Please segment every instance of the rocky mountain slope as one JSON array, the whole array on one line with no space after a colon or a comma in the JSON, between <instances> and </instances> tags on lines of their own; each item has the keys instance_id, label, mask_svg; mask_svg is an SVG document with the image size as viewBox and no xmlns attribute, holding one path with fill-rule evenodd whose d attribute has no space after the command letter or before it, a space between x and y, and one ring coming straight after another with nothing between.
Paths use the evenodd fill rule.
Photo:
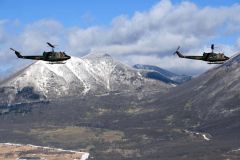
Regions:
<instances>
[{"instance_id":1,"label":"rocky mountain slope","mask_svg":"<svg viewBox=\"0 0 240 160\"><path fill-rule=\"evenodd\" d=\"M175 85L181 84L190 80L191 80L192 77L191 76L183 75L179 75L166 70L156 66L148 65L137 64L133 66L133 67L140 70L142 75L147 78L155 79L158 80L162 81L166 83L173 84L177 84Z\"/></svg>"},{"instance_id":2,"label":"rocky mountain slope","mask_svg":"<svg viewBox=\"0 0 240 160\"><path fill-rule=\"evenodd\" d=\"M236 56L222 65L220 65L208 71L202 75L195 79L180 86L175 88L165 95L166 96L164 99L160 99L156 102L165 106L166 112L171 113L175 116L176 124L183 125L201 130L215 134L221 135L226 134L231 134L237 136L240 132L240 122L239 124L240 107L240 55L236 53Z\"/></svg>"},{"instance_id":3,"label":"rocky mountain slope","mask_svg":"<svg viewBox=\"0 0 240 160\"><path fill-rule=\"evenodd\" d=\"M130 67L112 59L109 55L105 54L106 55L89 55L83 58L73 57L64 64L48 64L47 62L39 61L22 70L0 84L0 90L2 101L8 100L8 103L14 101L18 101L18 102L26 100L49 99L70 96L77 96L89 94L103 94L111 92L137 92L158 90L163 92L170 88L171 86L163 82L145 78L136 70Z\"/></svg>"}]
</instances>

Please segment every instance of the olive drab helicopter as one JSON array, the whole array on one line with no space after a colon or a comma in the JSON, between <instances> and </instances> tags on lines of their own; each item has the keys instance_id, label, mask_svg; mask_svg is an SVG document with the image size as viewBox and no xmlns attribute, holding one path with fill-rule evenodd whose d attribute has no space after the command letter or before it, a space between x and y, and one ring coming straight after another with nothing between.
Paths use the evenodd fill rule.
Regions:
<instances>
[{"instance_id":1,"label":"olive drab helicopter","mask_svg":"<svg viewBox=\"0 0 240 160\"><path fill-rule=\"evenodd\" d=\"M218 53L214 52L214 44L211 45L211 50L213 51L209 52L203 52L203 55L201 56L185 56L183 55L179 52L180 46L177 48L176 52L173 53L176 54L181 58L185 58L189 59L198 60L207 61L209 65L210 64L222 64L226 61L230 59L230 58L224 55L224 53Z\"/></svg>"},{"instance_id":2,"label":"olive drab helicopter","mask_svg":"<svg viewBox=\"0 0 240 160\"><path fill-rule=\"evenodd\" d=\"M47 61L51 63L52 64L61 64L65 61L71 58L72 57L68 56L65 52L56 52L54 51L55 45L50 44L52 43L47 42L47 45L52 48L52 50L48 52L46 52L44 51L42 55L38 56L25 56L21 55L21 53L20 52L15 50L16 49L10 48L10 49L15 52L16 56L19 58L25 59L38 60Z\"/></svg>"}]
</instances>

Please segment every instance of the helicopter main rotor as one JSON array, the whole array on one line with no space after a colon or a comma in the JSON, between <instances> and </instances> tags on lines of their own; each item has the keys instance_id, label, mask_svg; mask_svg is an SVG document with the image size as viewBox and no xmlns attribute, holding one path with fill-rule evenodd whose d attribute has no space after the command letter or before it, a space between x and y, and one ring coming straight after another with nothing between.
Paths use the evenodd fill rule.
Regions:
<instances>
[{"instance_id":1,"label":"helicopter main rotor","mask_svg":"<svg viewBox=\"0 0 240 160\"><path fill-rule=\"evenodd\" d=\"M52 52L54 52L54 49L56 45L52 45L51 43L47 42L47 45L52 48Z\"/></svg>"},{"instance_id":2,"label":"helicopter main rotor","mask_svg":"<svg viewBox=\"0 0 240 160\"><path fill-rule=\"evenodd\" d=\"M212 53L214 53L214 49L215 47L213 43L211 46Z\"/></svg>"}]
</instances>

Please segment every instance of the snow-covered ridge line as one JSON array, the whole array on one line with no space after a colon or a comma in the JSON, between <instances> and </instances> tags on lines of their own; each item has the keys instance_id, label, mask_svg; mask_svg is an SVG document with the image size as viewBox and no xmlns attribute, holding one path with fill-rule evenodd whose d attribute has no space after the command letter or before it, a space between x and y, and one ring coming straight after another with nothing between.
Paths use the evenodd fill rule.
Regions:
<instances>
[{"instance_id":1,"label":"snow-covered ridge line","mask_svg":"<svg viewBox=\"0 0 240 160\"><path fill-rule=\"evenodd\" d=\"M240 148L238 149L236 149L229 152L240 152Z\"/></svg>"},{"instance_id":2,"label":"snow-covered ridge line","mask_svg":"<svg viewBox=\"0 0 240 160\"><path fill-rule=\"evenodd\" d=\"M212 140L209 138L212 137L210 134L206 133L194 132L195 131L184 130L185 133L195 135L201 135L202 136L204 140L208 141Z\"/></svg>"},{"instance_id":3,"label":"snow-covered ridge line","mask_svg":"<svg viewBox=\"0 0 240 160\"><path fill-rule=\"evenodd\" d=\"M20 101L21 102L30 101L41 98L41 97L49 99L55 98L77 96L101 94L114 91L121 92L129 91L141 93L141 91L151 91L154 89L165 91L173 86L161 81L144 78L137 70L132 68L113 59L109 56L100 56L94 57L84 58L73 57L64 64L59 64L53 65L46 62L39 61L26 68L18 74L15 75L0 85L0 88L5 88L3 96L12 97L13 103ZM24 97L31 97L25 100Z\"/></svg>"},{"instance_id":4,"label":"snow-covered ridge line","mask_svg":"<svg viewBox=\"0 0 240 160\"><path fill-rule=\"evenodd\" d=\"M55 150L60 152L64 152L77 153L82 154L82 156L80 160L86 160L88 159L90 154L86 152L83 152L71 150L66 150L58 148L54 148L50 147L39 146L28 144L23 144L7 143L0 143L0 145L16 146L27 146L37 148L52 150Z\"/></svg>"}]
</instances>

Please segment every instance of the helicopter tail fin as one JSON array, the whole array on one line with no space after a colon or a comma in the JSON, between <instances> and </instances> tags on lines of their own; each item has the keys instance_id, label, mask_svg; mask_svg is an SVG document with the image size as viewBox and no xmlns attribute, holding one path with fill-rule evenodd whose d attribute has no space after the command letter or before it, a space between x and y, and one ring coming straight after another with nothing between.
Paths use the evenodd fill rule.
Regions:
<instances>
[{"instance_id":1,"label":"helicopter tail fin","mask_svg":"<svg viewBox=\"0 0 240 160\"><path fill-rule=\"evenodd\" d=\"M24 57L20 54L21 53L17 51L12 48L10 48L11 50L15 52L15 53L18 58L22 58Z\"/></svg>"},{"instance_id":2,"label":"helicopter tail fin","mask_svg":"<svg viewBox=\"0 0 240 160\"><path fill-rule=\"evenodd\" d=\"M180 58L184 58L184 57L179 51L180 47L180 45L174 53L175 54L177 54Z\"/></svg>"},{"instance_id":3,"label":"helicopter tail fin","mask_svg":"<svg viewBox=\"0 0 240 160\"><path fill-rule=\"evenodd\" d=\"M184 58L184 56L178 51L176 51L176 53L180 58Z\"/></svg>"}]
</instances>

